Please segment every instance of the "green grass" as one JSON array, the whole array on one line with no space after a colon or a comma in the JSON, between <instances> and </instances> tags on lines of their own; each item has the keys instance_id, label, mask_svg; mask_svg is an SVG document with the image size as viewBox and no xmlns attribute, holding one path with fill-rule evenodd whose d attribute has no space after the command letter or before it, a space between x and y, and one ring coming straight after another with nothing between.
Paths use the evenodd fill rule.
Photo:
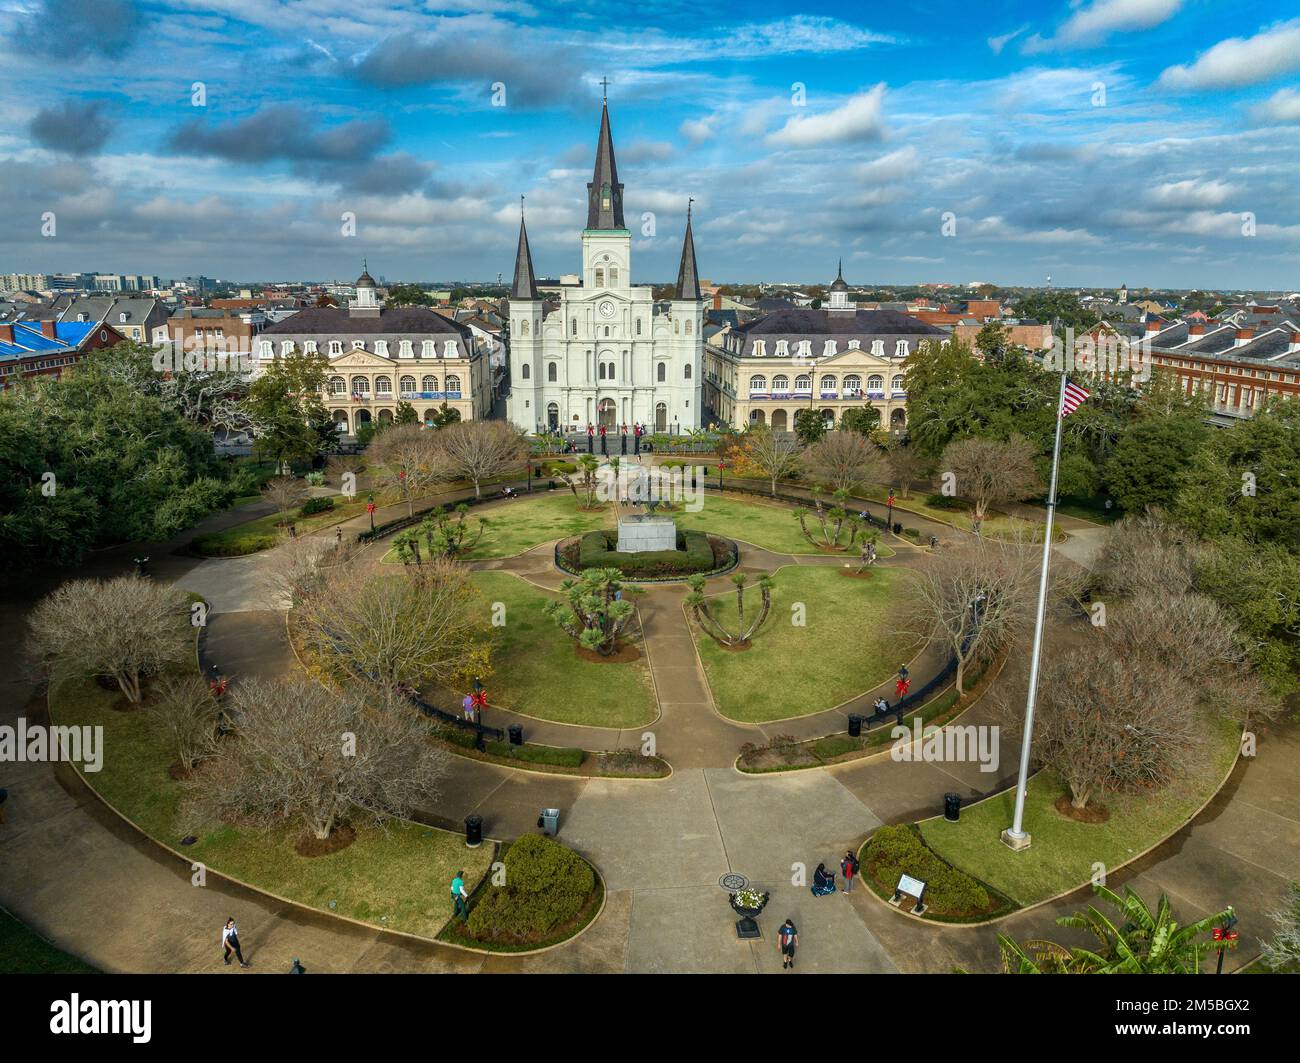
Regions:
<instances>
[{"instance_id":1,"label":"green grass","mask_svg":"<svg viewBox=\"0 0 1300 1063\"><path fill-rule=\"evenodd\" d=\"M914 638L898 633L890 622L891 610L897 605L900 571L877 568L872 580L846 579L836 567L787 566L776 573L771 614L748 650L738 652L722 648L705 633L697 631L696 642L717 707L724 716L742 722L770 722L825 710L868 690L890 677L901 662L910 660L921 647ZM729 591L712 599L714 613L729 630L735 630L735 593ZM759 606L760 596L756 583L746 589L746 615ZM807 624L796 627L792 622L792 605L803 602Z\"/></svg>"},{"instance_id":2,"label":"green grass","mask_svg":"<svg viewBox=\"0 0 1300 1063\"><path fill-rule=\"evenodd\" d=\"M0 908L0 974L89 974L100 973L97 969L52 945L6 911Z\"/></svg>"},{"instance_id":3,"label":"green grass","mask_svg":"<svg viewBox=\"0 0 1300 1063\"><path fill-rule=\"evenodd\" d=\"M337 853L313 858L299 857L291 845L301 832L282 829L267 832L230 826L205 827L189 821L181 806L183 788L166 773L175 756L154 736L141 711L122 713L109 708L116 695L89 681L66 679L51 682L49 711L55 723L103 726L108 755L100 772L82 776L107 802L152 837L212 871L310 907L430 938L435 937L451 914L449 884L456 870L464 868L471 883L486 873L491 859L490 847L468 850L458 835L405 821L391 822L386 829L359 828L355 842ZM198 837L197 843L182 847L179 841L190 833Z\"/></svg>"},{"instance_id":4,"label":"green grass","mask_svg":"<svg viewBox=\"0 0 1300 1063\"><path fill-rule=\"evenodd\" d=\"M193 541L193 550L202 555L216 557L242 556L274 547L281 541L285 533L275 526L281 519L280 514L271 514L215 533L196 537ZM305 517L294 516L298 534L303 535L331 526L365 513L365 501L340 504L341 496L335 496L335 505L333 509Z\"/></svg>"},{"instance_id":5,"label":"green grass","mask_svg":"<svg viewBox=\"0 0 1300 1063\"><path fill-rule=\"evenodd\" d=\"M466 519L473 536L479 516L488 518L489 526L475 546L461 559L470 560L511 557L541 543L574 535L612 525L612 508L607 507L597 512L585 512L579 509L581 499L575 498L570 490L558 490L524 495L512 502L504 502L489 509L471 508ZM382 559L388 563L401 563L395 549L390 549Z\"/></svg>"},{"instance_id":6,"label":"green grass","mask_svg":"<svg viewBox=\"0 0 1300 1063\"><path fill-rule=\"evenodd\" d=\"M927 503L925 493L914 491L905 499L897 493L893 520L908 527L910 515L916 514L937 522L951 525L960 531L971 532L973 525L968 504L959 499L953 499L951 506L935 506ZM1041 540L1044 526L1042 522L991 512L982 523L981 534L992 539L1009 539L1018 534L1025 535L1035 541ZM881 486L871 486L862 491L863 496L882 504L887 500L888 488ZM1063 542L1068 535L1057 527L1053 534L1053 542Z\"/></svg>"},{"instance_id":7,"label":"green grass","mask_svg":"<svg viewBox=\"0 0 1300 1063\"><path fill-rule=\"evenodd\" d=\"M1012 823L1015 788L964 809L957 824L938 817L920 823L923 837L932 849L952 864L982 880L1022 905L1033 904L1090 881L1098 862L1111 871L1150 848L1179 827L1210 797L1232 764L1239 742L1237 730L1229 721L1216 725L1213 742L1195 769L1157 793L1140 795L1106 794L1101 798L1112 814L1106 823L1082 824L1060 815L1052 805L1067 790L1062 779L1051 771L1041 771L1030 780L1024 814L1025 829L1033 835L1031 848L1016 854L1000 841L1000 832Z\"/></svg>"},{"instance_id":8,"label":"green grass","mask_svg":"<svg viewBox=\"0 0 1300 1063\"><path fill-rule=\"evenodd\" d=\"M1120 519L1123 515L1117 506L1113 506L1109 511L1105 510L1105 499L1097 496L1062 496L1058 502L1058 512L1081 519L1103 524L1110 524Z\"/></svg>"},{"instance_id":9,"label":"green grass","mask_svg":"<svg viewBox=\"0 0 1300 1063\"><path fill-rule=\"evenodd\" d=\"M833 551L814 545L802 533L797 519L795 506L777 501L744 501L710 492L704 496L702 509L695 513L675 509L671 514L680 530L696 529L743 541L776 553L799 554L843 553L855 561L860 551L857 545L847 551ZM806 519L810 531L817 535L821 528L811 511ZM893 551L879 541L876 549L879 557L890 556ZM841 542L848 543L849 528L842 529Z\"/></svg>"},{"instance_id":10,"label":"green grass","mask_svg":"<svg viewBox=\"0 0 1300 1063\"><path fill-rule=\"evenodd\" d=\"M488 682L490 703L531 716L556 722L615 728L638 727L651 722L658 713L645 657L626 663L597 663L578 657L575 641L542 612L546 601L560 598L505 572L475 572L472 579L482 593L481 607L490 623L495 602L504 604L504 625L492 629L497 641L493 651L496 672ZM630 630L640 632L634 621Z\"/></svg>"}]
</instances>

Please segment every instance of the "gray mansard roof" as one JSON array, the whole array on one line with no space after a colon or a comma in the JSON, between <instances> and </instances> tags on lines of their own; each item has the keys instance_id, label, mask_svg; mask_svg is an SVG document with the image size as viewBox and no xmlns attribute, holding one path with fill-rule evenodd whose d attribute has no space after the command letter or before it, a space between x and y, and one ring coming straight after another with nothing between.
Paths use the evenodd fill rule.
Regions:
<instances>
[{"instance_id":1,"label":"gray mansard roof","mask_svg":"<svg viewBox=\"0 0 1300 1063\"><path fill-rule=\"evenodd\" d=\"M874 336L915 335L925 337L947 337L948 333L913 316L891 310L828 311L805 308L790 308L779 310L739 326L734 331L744 336L814 336L819 335Z\"/></svg>"},{"instance_id":2,"label":"gray mansard roof","mask_svg":"<svg viewBox=\"0 0 1300 1063\"><path fill-rule=\"evenodd\" d=\"M394 334L411 335L458 335L472 345L472 333L468 326L453 321L427 307L406 306L394 308L383 308L376 317L351 316L346 308L322 307L304 308L291 316L267 326L261 335L324 335L353 336Z\"/></svg>"}]
</instances>

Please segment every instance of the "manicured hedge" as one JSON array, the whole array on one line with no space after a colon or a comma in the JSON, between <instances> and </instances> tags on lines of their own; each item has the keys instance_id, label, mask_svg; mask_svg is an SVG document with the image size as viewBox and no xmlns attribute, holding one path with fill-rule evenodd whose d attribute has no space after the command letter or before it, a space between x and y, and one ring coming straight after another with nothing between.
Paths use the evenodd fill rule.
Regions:
<instances>
[{"instance_id":1,"label":"manicured hedge","mask_svg":"<svg viewBox=\"0 0 1300 1063\"><path fill-rule=\"evenodd\" d=\"M509 847L504 856L504 884L499 886L489 883L469 914L468 931L476 938L487 941L523 943L540 940L577 918L592 895L597 883L592 867L576 853L546 836L523 835Z\"/></svg>"},{"instance_id":2,"label":"manicured hedge","mask_svg":"<svg viewBox=\"0 0 1300 1063\"><path fill-rule=\"evenodd\" d=\"M578 554L578 562L581 568L617 568L626 575L666 575L710 571L721 563L715 556L714 546L706 532L690 530L677 532L677 549L672 551L651 551L635 553L620 552L613 548L617 545L617 533L606 530L596 530L582 536Z\"/></svg>"},{"instance_id":3,"label":"manicured hedge","mask_svg":"<svg viewBox=\"0 0 1300 1063\"><path fill-rule=\"evenodd\" d=\"M987 911L994 903L985 887L975 879L949 865L928 848L911 824L884 825L866 842L861 859L864 867L883 890L892 891L903 873L926 882L925 902L932 914L963 916Z\"/></svg>"}]
</instances>

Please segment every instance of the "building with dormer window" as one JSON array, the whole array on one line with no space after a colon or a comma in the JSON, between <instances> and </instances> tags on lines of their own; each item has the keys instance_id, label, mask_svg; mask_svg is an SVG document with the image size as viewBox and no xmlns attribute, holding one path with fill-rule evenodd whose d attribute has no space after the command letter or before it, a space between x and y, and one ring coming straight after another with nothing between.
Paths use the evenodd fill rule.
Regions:
<instances>
[{"instance_id":1,"label":"building with dormer window","mask_svg":"<svg viewBox=\"0 0 1300 1063\"><path fill-rule=\"evenodd\" d=\"M461 421L487 417L492 403L488 345L476 339L470 328L422 306L385 307L367 270L357 279L355 300L347 307L308 307L266 327L252 341L259 371L277 357L315 353L328 361L323 400L341 435L354 435L363 424L392 421L400 401L408 402L424 422L429 424L444 405L459 412Z\"/></svg>"},{"instance_id":2,"label":"building with dormer window","mask_svg":"<svg viewBox=\"0 0 1300 1063\"><path fill-rule=\"evenodd\" d=\"M875 410L881 426L899 435L906 429L905 363L923 342L944 342L949 335L941 329L894 310L864 310L851 303L841 269L829 290L828 305L822 309L786 307L721 332L703 351L706 420L741 427L747 424L766 424L779 431L792 431L796 413L803 408L819 410L827 424L833 427L847 409L860 408Z\"/></svg>"}]
</instances>

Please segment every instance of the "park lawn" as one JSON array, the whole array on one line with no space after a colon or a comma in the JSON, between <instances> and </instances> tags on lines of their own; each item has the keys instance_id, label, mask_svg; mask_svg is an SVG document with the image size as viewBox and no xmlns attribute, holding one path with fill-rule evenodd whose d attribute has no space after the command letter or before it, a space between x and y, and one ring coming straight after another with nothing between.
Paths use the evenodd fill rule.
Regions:
<instances>
[{"instance_id":1,"label":"park lawn","mask_svg":"<svg viewBox=\"0 0 1300 1063\"><path fill-rule=\"evenodd\" d=\"M910 512L940 523L950 524L958 530L970 532L973 527L969 506L962 500L952 507L941 507L928 504L923 494L914 492L906 500L896 493L895 522L907 526ZM1020 533L1034 541L1042 541L1044 522L1017 517L991 511L984 521L980 532L986 537L999 540L1012 538ZM882 504L887 500L888 488L881 486L871 486L861 492L865 497ZM1053 533L1053 543L1063 542L1068 536L1058 526Z\"/></svg>"},{"instance_id":2,"label":"park lawn","mask_svg":"<svg viewBox=\"0 0 1300 1063\"><path fill-rule=\"evenodd\" d=\"M834 551L814 545L802 534L796 515L797 507L786 503L742 500L722 496L715 492L704 494L702 510L694 513L684 511L679 507L669 512L681 530L700 530L749 543L775 553L804 554L843 553L856 560L859 550L857 545L846 551ZM819 532L820 526L810 508L807 520L810 531ZM880 557L889 556L894 552L878 540L877 553ZM849 531L847 526L841 531L841 543L848 543Z\"/></svg>"},{"instance_id":3,"label":"park lawn","mask_svg":"<svg viewBox=\"0 0 1300 1063\"><path fill-rule=\"evenodd\" d=\"M1048 770L1041 771L1029 781L1024 818L1025 829L1032 835L1032 847L1017 854L1000 842L1000 833L1013 822L1015 787L962 810L959 821L953 824L941 816L919 823L925 842L950 864L984 881L1025 907L1089 882L1101 863L1109 873L1148 849L1179 828L1212 795L1233 764L1239 744L1239 729L1228 720L1215 726L1213 738L1196 768L1158 793L1141 795L1107 794L1102 797L1111 814L1107 823L1081 824L1059 814L1052 805L1067 789L1061 777Z\"/></svg>"},{"instance_id":4,"label":"park lawn","mask_svg":"<svg viewBox=\"0 0 1300 1063\"><path fill-rule=\"evenodd\" d=\"M612 521L612 507L606 506L597 511L585 512L579 508L580 502L569 490L523 495L514 501L499 503L487 511L472 507L467 517L471 537L477 528L477 517L486 517L490 524L473 549L465 554L460 560L473 560L510 557L522 553L538 544L579 534L609 526ZM384 562L401 563L395 548L385 553Z\"/></svg>"},{"instance_id":5,"label":"park lawn","mask_svg":"<svg viewBox=\"0 0 1300 1063\"><path fill-rule=\"evenodd\" d=\"M57 948L4 910L0 908L0 974L99 974L98 969Z\"/></svg>"},{"instance_id":6,"label":"park lawn","mask_svg":"<svg viewBox=\"0 0 1300 1063\"><path fill-rule=\"evenodd\" d=\"M895 629L890 620L903 576L899 570L877 569L872 579L847 579L837 567L787 566L776 573L771 614L746 651L734 651L723 648L697 628L695 641L719 713L738 722L764 723L827 710L880 684L921 649L920 641ZM734 630L736 619L735 593L729 590L711 599L715 614L724 626ZM746 616L761 603L756 579L746 589ZM792 624L792 605L805 605L806 626Z\"/></svg>"},{"instance_id":7,"label":"park lawn","mask_svg":"<svg viewBox=\"0 0 1300 1063\"><path fill-rule=\"evenodd\" d=\"M489 704L553 722L612 728L640 727L653 721L659 713L645 656L627 663L596 663L578 656L575 641L542 611L546 602L562 596L544 591L507 572L475 572L472 579L482 593L485 618L490 622L495 602L504 604L504 626L492 628L497 640L493 650L494 674L489 683ZM634 620L629 628L640 647L639 626Z\"/></svg>"},{"instance_id":8,"label":"park lawn","mask_svg":"<svg viewBox=\"0 0 1300 1063\"><path fill-rule=\"evenodd\" d=\"M1061 496L1057 506L1058 512L1081 519L1101 524L1112 524L1123 516L1118 507L1113 505L1109 511L1105 507L1105 499L1099 496Z\"/></svg>"},{"instance_id":9,"label":"park lawn","mask_svg":"<svg viewBox=\"0 0 1300 1063\"><path fill-rule=\"evenodd\" d=\"M213 871L302 905L433 939L450 916L449 884L456 871L464 867L470 884L486 873L492 856L491 846L468 850L458 835L407 821L390 822L386 828L358 828L355 842L337 853L311 858L299 856L292 847L300 832L288 829L265 831L219 824L208 826L189 820L182 806L183 786L168 775L167 766L175 760L168 747L153 734L142 711L120 712L110 707L117 695L88 680L69 678L51 680L49 700L51 720L57 724L103 726L105 755L101 772L83 773L83 778L115 809L154 839ZM193 845L181 846L180 840L191 834L198 839Z\"/></svg>"},{"instance_id":10,"label":"park lawn","mask_svg":"<svg viewBox=\"0 0 1300 1063\"><path fill-rule=\"evenodd\" d=\"M282 518L277 512L234 526L223 531L197 537L193 541L193 550L202 555L216 557L242 556L271 548L279 543L285 533L276 526ZM365 513L365 501L339 502L344 497L336 494L334 508L305 517L297 516L297 509L292 512L300 536L329 527Z\"/></svg>"}]
</instances>

